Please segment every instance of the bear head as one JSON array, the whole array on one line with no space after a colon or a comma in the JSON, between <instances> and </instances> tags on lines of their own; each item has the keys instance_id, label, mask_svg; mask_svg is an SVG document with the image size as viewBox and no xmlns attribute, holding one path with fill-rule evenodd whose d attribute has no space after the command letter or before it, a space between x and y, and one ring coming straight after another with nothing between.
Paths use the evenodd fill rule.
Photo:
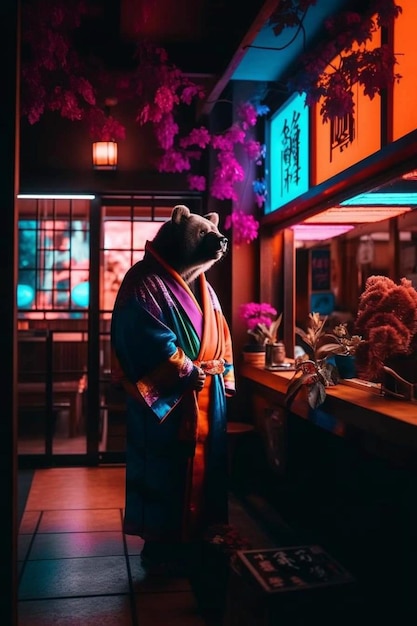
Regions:
<instances>
[{"instance_id":1,"label":"bear head","mask_svg":"<svg viewBox=\"0 0 417 626\"><path fill-rule=\"evenodd\" d=\"M163 224L152 241L152 246L159 255L189 283L195 279L198 275L206 271L226 254L228 247L228 239L218 230L219 214L212 212L203 216L190 212L189 208L183 205L178 205L173 208L170 220Z\"/></svg>"}]
</instances>

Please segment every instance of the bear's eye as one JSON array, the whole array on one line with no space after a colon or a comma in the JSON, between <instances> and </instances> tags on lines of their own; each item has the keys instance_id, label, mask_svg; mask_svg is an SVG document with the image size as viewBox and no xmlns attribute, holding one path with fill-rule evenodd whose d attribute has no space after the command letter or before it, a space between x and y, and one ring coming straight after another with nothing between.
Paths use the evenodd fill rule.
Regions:
<instances>
[{"instance_id":1,"label":"bear's eye","mask_svg":"<svg viewBox=\"0 0 417 626\"><path fill-rule=\"evenodd\" d=\"M200 237L204 237L206 235L207 231L205 230L200 230L199 235Z\"/></svg>"}]
</instances>

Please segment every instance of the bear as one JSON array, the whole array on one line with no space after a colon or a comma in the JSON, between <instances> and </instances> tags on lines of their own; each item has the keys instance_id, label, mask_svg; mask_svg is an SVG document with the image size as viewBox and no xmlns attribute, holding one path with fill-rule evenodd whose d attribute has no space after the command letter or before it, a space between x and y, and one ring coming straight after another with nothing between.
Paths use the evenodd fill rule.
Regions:
<instances>
[{"instance_id":1,"label":"bear","mask_svg":"<svg viewBox=\"0 0 417 626\"><path fill-rule=\"evenodd\" d=\"M206 271L226 254L228 247L228 239L218 230L219 216L215 211L202 216L190 212L189 208L184 205L177 205L172 210L171 219L163 224L153 240L153 247L162 255L166 262L180 274L186 282L192 283L199 274Z\"/></svg>"},{"instance_id":2,"label":"bear","mask_svg":"<svg viewBox=\"0 0 417 626\"><path fill-rule=\"evenodd\" d=\"M170 219L161 226L152 241L146 241L144 258L129 269L120 286L112 313L111 328L112 370L114 381L125 389L126 398L126 476L123 527L125 534L140 535L145 541L141 556L143 564L149 569L161 566L180 568L199 552L195 548L212 524L228 523L226 414L228 397L235 395L235 385L231 333L214 290L204 273L227 254L228 240L219 230L219 214L193 214L186 205L177 205L172 210Z\"/></svg>"}]
</instances>

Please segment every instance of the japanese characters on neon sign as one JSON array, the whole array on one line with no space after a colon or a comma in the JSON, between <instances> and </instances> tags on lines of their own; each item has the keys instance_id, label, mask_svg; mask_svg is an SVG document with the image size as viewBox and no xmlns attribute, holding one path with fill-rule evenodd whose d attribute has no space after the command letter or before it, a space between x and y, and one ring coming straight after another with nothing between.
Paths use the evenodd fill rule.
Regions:
<instances>
[{"instance_id":1,"label":"japanese characters on neon sign","mask_svg":"<svg viewBox=\"0 0 417 626\"><path fill-rule=\"evenodd\" d=\"M274 211L308 190L309 186L309 109L305 105L305 96L295 94L280 108L270 120L269 129L269 170L268 174L269 184L269 202L266 208L266 212Z\"/></svg>"}]
</instances>

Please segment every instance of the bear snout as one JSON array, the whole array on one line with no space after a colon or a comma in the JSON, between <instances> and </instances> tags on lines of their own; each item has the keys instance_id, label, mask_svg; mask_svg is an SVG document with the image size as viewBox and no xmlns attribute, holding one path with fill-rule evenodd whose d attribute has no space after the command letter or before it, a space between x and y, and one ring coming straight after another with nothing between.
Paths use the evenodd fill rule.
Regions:
<instances>
[{"instance_id":1,"label":"bear snout","mask_svg":"<svg viewBox=\"0 0 417 626\"><path fill-rule=\"evenodd\" d=\"M226 253L228 246L228 238L224 237L223 236L220 240L220 250L223 252L221 253Z\"/></svg>"},{"instance_id":2,"label":"bear snout","mask_svg":"<svg viewBox=\"0 0 417 626\"><path fill-rule=\"evenodd\" d=\"M222 255L226 253L228 248L228 238L219 233L209 232L205 239L206 249L210 250L214 253L221 252Z\"/></svg>"},{"instance_id":3,"label":"bear snout","mask_svg":"<svg viewBox=\"0 0 417 626\"><path fill-rule=\"evenodd\" d=\"M228 238L222 235L215 235L217 236L213 237L212 244L215 252L219 252L222 256L227 253L228 247Z\"/></svg>"}]
</instances>

